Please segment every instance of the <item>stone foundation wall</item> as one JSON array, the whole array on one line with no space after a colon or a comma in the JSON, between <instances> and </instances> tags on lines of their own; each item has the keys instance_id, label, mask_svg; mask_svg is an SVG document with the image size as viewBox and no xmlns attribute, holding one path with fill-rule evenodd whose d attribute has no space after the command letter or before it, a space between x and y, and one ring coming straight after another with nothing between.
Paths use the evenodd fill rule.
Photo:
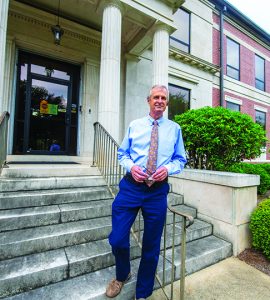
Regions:
<instances>
[{"instance_id":1,"label":"stone foundation wall","mask_svg":"<svg viewBox=\"0 0 270 300\"><path fill-rule=\"evenodd\" d=\"M237 255L245 249L251 246L251 236L249 228L250 216L257 204L257 187L261 179L257 175L241 174L201 170L185 169L183 173L179 175L175 175L170 177L169 181L172 187L172 192L184 194L184 203L197 209L197 217L213 224L213 234L232 243L233 245L233 254Z\"/></svg>"}]
</instances>

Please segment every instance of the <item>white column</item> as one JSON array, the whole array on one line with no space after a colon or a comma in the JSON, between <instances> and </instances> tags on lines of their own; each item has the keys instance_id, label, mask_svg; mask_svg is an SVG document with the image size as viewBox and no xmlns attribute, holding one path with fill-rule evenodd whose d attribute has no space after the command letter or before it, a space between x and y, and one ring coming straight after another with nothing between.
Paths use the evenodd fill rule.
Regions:
<instances>
[{"instance_id":1,"label":"white column","mask_svg":"<svg viewBox=\"0 0 270 300\"><path fill-rule=\"evenodd\" d=\"M8 12L9 2L10 1L6 0L4 1L0 1L0 114L2 113L4 108L3 99L3 94L4 78L5 58L6 40L7 28Z\"/></svg>"},{"instance_id":2,"label":"white column","mask_svg":"<svg viewBox=\"0 0 270 300\"><path fill-rule=\"evenodd\" d=\"M7 37L6 41L5 62L5 67L4 78L3 78L5 85L5 87L3 91L3 103L2 101L3 106L2 107L4 111L7 111L11 112L12 108L12 101L14 94L15 96L14 89L14 76L15 56L15 42L13 38L9 37Z\"/></svg>"},{"instance_id":3,"label":"white column","mask_svg":"<svg viewBox=\"0 0 270 300\"><path fill-rule=\"evenodd\" d=\"M122 20L121 3L118 1L109 1L106 5L103 11L102 36L101 55L100 81L99 98L99 108L98 119L99 121L113 137L117 142L119 138L119 123L120 89L120 73L121 51L121 31Z\"/></svg>"},{"instance_id":4,"label":"white column","mask_svg":"<svg viewBox=\"0 0 270 300\"><path fill-rule=\"evenodd\" d=\"M168 86L168 74L169 52L169 35L168 28L164 25L157 25L156 28L153 39L153 85L158 84Z\"/></svg>"},{"instance_id":5,"label":"white column","mask_svg":"<svg viewBox=\"0 0 270 300\"><path fill-rule=\"evenodd\" d=\"M93 125L97 120L97 110L98 90L99 70L99 66L88 58L86 58L84 64L83 88L82 99L82 107L80 117L80 156L90 158L92 163L92 157L94 138L94 129Z\"/></svg>"}]
</instances>

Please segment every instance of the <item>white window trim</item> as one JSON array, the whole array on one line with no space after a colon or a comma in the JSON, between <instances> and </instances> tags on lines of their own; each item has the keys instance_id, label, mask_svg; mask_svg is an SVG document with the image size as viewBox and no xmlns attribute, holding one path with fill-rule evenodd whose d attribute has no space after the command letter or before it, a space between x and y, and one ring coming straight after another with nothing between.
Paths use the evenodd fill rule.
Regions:
<instances>
[{"instance_id":1,"label":"white window trim","mask_svg":"<svg viewBox=\"0 0 270 300\"><path fill-rule=\"evenodd\" d=\"M267 108L256 105L254 105L254 108L255 110L267 113L268 111L268 109Z\"/></svg>"},{"instance_id":2,"label":"white window trim","mask_svg":"<svg viewBox=\"0 0 270 300\"><path fill-rule=\"evenodd\" d=\"M225 100L228 102L234 103L235 104L242 105L242 100L230 97L231 96L225 96Z\"/></svg>"}]
</instances>

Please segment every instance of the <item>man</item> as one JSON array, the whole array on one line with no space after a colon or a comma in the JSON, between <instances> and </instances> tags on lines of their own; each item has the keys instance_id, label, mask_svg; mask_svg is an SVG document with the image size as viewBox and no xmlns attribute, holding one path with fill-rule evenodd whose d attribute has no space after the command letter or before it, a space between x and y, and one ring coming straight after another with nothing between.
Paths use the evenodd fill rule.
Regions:
<instances>
[{"instance_id":1,"label":"man","mask_svg":"<svg viewBox=\"0 0 270 300\"><path fill-rule=\"evenodd\" d=\"M179 173L184 167L186 161L184 148L180 126L176 123L164 118L163 114L168 104L168 91L166 86L158 85L153 86L147 99L151 111L147 117L131 122L126 135L118 151L118 157L120 164L128 171L119 184L119 192L114 201L112 207L112 231L109 237L109 241L115 258L116 266L116 278L111 281L106 290L106 295L111 298L117 296L121 291L124 284L130 277L130 262L129 243L130 229L140 208L144 219L144 230L141 260L137 276L136 295L136 299L145 299L152 294L156 269L157 267L160 249L160 242L166 215L167 207L167 195L169 190L168 179L168 175Z\"/></svg>"}]
</instances>

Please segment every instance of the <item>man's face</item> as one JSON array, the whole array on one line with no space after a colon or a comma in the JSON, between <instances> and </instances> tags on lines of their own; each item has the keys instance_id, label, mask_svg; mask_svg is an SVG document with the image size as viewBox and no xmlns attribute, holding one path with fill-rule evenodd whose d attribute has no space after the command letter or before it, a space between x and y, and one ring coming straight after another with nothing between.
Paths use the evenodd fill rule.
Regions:
<instances>
[{"instance_id":1,"label":"man's face","mask_svg":"<svg viewBox=\"0 0 270 300\"><path fill-rule=\"evenodd\" d=\"M150 108L150 115L155 115L157 114L161 116L166 109L168 103L167 98L167 94L165 89L159 88L154 88L150 97L148 100L148 101Z\"/></svg>"}]
</instances>

